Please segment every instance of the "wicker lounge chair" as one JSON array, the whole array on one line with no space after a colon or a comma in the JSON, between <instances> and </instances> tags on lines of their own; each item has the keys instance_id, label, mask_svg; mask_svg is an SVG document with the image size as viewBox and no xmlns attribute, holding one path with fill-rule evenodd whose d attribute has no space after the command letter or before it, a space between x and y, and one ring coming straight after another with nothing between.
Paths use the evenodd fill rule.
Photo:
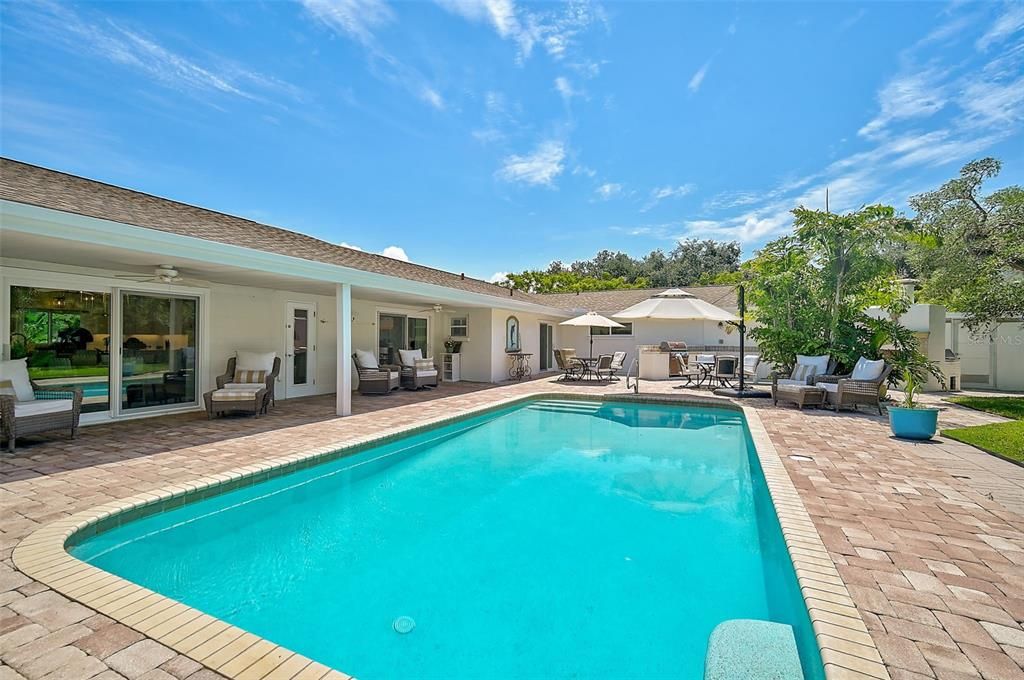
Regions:
<instances>
[{"instance_id":1,"label":"wicker lounge chair","mask_svg":"<svg viewBox=\"0 0 1024 680\"><path fill-rule=\"evenodd\" d=\"M53 387L39 385L29 379L25 360L4 361L4 375L11 377L0 378L0 435L7 440L8 451L14 453L17 437L64 429L69 430L72 438L76 436L79 424L83 394L82 387Z\"/></svg>"},{"instance_id":2,"label":"wicker lounge chair","mask_svg":"<svg viewBox=\"0 0 1024 680\"><path fill-rule=\"evenodd\" d=\"M870 361L861 356L850 375L823 375L814 378L814 385L825 390L827 402L838 412L841 407L851 406L856 410L857 403L874 406L882 416L881 399L886 389L887 382L892 366L882 360Z\"/></svg>"},{"instance_id":3,"label":"wicker lounge chair","mask_svg":"<svg viewBox=\"0 0 1024 680\"><path fill-rule=\"evenodd\" d=\"M797 355L792 369L783 371L773 371L771 375L773 388L782 385L812 385L815 377L831 373L835 369L836 363L829 355L811 356Z\"/></svg>"},{"instance_id":4,"label":"wicker lounge chair","mask_svg":"<svg viewBox=\"0 0 1024 680\"><path fill-rule=\"evenodd\" d=\"M373 395L388 394L392 391L398 389L400 385L400 367L389 364L366 366L361 363L358 352L352 355L353 360L359 379L358 391L364 395ZM370 352L366 352L368 356L373 356Z\"/></svg>"},{"instance_id":5,"label":"wicker lounge chair","mask_svg":"<svg viewBox=\"0 0 1024 680\"><path fill-rule=\"evenodd\" d=\"M275 383L280 372L281 364L281 358L274 356L270 370L251 368L236 369L239 356L228 358L225 373L216 377L217 389L251 389L253 382L259 382L265 385L266 404L262 406L261 410L264 414L271 405L277 405L274 394L275 388ZM271 353L264 353L262 358L253 353L239 352L238 355L244 358L243 364L254 360L249 357L255 357L255 361L262 362L267 362ZM257 371L265 371L261 381ZM261 367L267 363L260 363Z\"/></svg>"},{"instance_id":6,"label":"wicker lounge chair","mask_svg":"<svg viewBox=\"0 0 1024 680\"><path fill-rule=\"evenodd\" d=\"M576 357L576 350L572 348L555 349L554 354L557 366L564 373L558 380L580 380L586 369L586 365Z\"/></svg>"},{"instance_id":7,"label":"wicker lounge chair","mask_svg":"<svg viewBox=\"0 0 1024 680\"><path fill-rule=\"evenodd\" d=\"M433 360L423 356L422 350L398 350L398 355L400 363L400 383L402 387L412 390L437 387L439 371Z\"/></svg>"}]
</instances>

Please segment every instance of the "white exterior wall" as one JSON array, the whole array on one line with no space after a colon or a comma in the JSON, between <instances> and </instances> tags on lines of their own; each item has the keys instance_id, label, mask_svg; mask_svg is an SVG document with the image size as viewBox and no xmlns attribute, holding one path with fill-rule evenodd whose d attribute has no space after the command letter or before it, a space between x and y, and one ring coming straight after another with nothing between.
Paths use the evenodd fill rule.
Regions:
<instances>
[{"instance_id":1,"label":"white exterior wall","mask_svg":"<svg viewBox=\"0 0 1024 680\"><path fill-rule=\"evenodd\" d=\"M1020 322L1009 322L998 325L992 337L993 341L991 346L995 355L995 387L1000 390L1017 391L1024 391L1024 329Z\"/></svg>"},{"instance_id":2,"label":"white exterior wall","mask_svg":"<svg viewBox=\"0 0 1024 680\"><path fill-rule=\"evenodd\" d=\"M532 354L529 362L534 376L540 372L540 323L546 323L553 326L553 338L552 349L560 346L560 333L566 329L557 325L560 319L532 313L499 309L490 310L491 316L490 382L501 382L509 379L508 373L511 363L505 351L506 347L505 336L507 318L514 315L519 321L520 333L520 350ZM557 368L552 357L552 372Z\"/></svg>"},{"instance_id":3,"label":"white exterior wall","mask_svg":"<svg viewBox=\"0 0 1024 680\"><path fill-rule=\"evenodd\" d=\"M295 302L316 305L316 349L313 394L327 394L335 392L336 358L336 324L333 318L334 298L295 292L217 284L209 284L209 326L207 333L209 348L203 385L203 391L214 387L215 377L223 372L227 361L237 351L274 351L282 360L282 368L275 386L275 398L286 398L285 387L288 302Z\"/></svg>"},{"instance_id":4,"label":"white exterior wall","mask_svg":"<svg viewBox=\"0 0 1024 680\"><path fill-rule=\"evenodd\" d=\"M733 346L739 344L739 332L730 326L719 328L718 322L702 321L679 321L644 319L633 320L633 335L603 335L594 337L593 348L594 355L609 354L618 351L627 352L625 365L627 368L636 356L636 346L641 345L658 345L663 341L682 341L691 346L700 347L707 345ZM559 348L566 347L575 349L578 355L584 356L588 354L590 346L589 329L585 327L561 326L562 343L554 345ZM726 328L732 329L732 333L727 333Z\"/></svg>"}]
</instances>

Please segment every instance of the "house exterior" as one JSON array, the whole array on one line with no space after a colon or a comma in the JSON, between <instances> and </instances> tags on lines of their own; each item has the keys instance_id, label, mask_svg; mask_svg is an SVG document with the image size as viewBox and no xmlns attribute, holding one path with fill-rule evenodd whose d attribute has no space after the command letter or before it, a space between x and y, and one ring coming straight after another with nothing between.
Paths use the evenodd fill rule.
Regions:
<instances>
[{"instance_id":1,"label":"house exterior","mask_svg":"<svg viewBox=\"0 0 1024 680\"><path fill-rule=\"evenodd\" d=\"M551 348L561 340L558 323L570 314L549 300L460 275L344 247L287 230L3 158L0 162L0 338L3 359L27 357L32 379L45 383L82 385L85 392L84 423L197 408L235 351L274 352L284 361L274 395L279 398L335 393L339 416L351 413L351 391L358 385L350 356L355 349L379 352L382 361L392 361L398 348L419 348L440 363L445 340L454 333L461 342L461 379L486 382L507 380L506 329L514 325L519 350L533 354L533 370L549 367Z\"/></svg>"}]
</instances>

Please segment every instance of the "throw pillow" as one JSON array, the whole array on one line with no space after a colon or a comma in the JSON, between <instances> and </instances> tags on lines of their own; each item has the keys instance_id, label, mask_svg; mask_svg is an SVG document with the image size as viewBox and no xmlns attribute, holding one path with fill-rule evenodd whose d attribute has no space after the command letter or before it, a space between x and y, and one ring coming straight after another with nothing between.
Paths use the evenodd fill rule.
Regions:
<instances>
[{"instance_id":1,"label":"throw pillow","mask_svg":"<svg viewBox=\"0 0 1024 680\"><path fill-rule=\"evenodd\" d=\"M365 369L378 369L379 365L377 357L372 351L360 350L356 349L355 354L358 362L361 367Z\"/></svg>"},{"instance_id":2,"label":"throw pillow","mask_svg":"<svg viewBox=\"0 0 1024 680\"><path fill-rule=\"evenodd\" d=\"M11 384L11 388L17 401L25 402L35 400L34 391L32 387L27 368L27 358L20 359L4 361L0 362L0 380L8 380Z\"/></svg>"},{"instance_id":3,"label":"throw pillow","mask_svg":"<svg viewBox=\"0 0 1024 680\"><path fill-rule=\"evenodd\" d=\"M236 383L241 383L250 384L265 383L266 381L267 372L262 370L247 370L239 369L235 371L233 382Z\"/></svg>"}]
</instances>

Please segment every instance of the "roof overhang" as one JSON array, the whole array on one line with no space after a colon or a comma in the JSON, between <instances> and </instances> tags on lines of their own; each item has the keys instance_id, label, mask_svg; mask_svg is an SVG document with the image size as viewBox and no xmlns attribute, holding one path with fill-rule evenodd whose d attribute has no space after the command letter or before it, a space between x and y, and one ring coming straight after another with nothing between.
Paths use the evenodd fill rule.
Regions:
<instances>
[{"instance_id":1,"label":"roof overhang","mask_svg":"<svg viewBox=\"0 0 1024 680\"><path fill-rule=\"evenodd\" d=\"M444 301L454 305L507 309L563 318L570 314L562 309L521 300L489 295L357 269L151 229L8 200L0 198L0 240L3 233L9 231L78 243L151 253L161 261L186 260L261 272L325 283L338 283ZM30 259L46 261L45 253L40 253Z\"/></svg>"}]
</instances>

